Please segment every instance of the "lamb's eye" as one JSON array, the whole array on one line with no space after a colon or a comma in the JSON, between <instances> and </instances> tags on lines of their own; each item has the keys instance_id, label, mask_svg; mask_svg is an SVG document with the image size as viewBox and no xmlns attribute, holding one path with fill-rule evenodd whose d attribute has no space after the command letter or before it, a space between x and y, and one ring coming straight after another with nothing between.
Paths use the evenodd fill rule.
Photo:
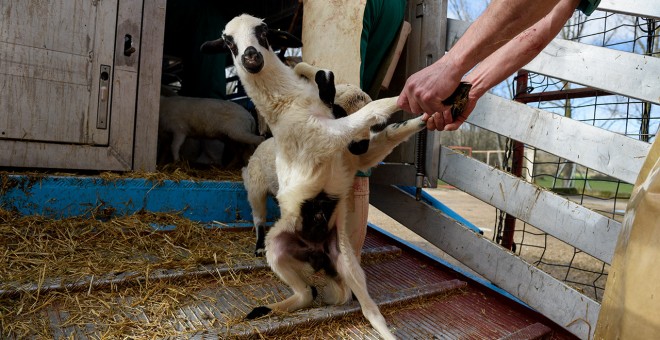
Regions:
<instances>
[{"instance_id":1,"label":"lamb's eye","mask_svg":"<svg viewBox=\"0 0 660 340\"><path fill-rule=\"evenodd\" d=\"M225 44L227 48L232 49L234 46L233 42L225 40Z\"/></svg>"}]
</instances>

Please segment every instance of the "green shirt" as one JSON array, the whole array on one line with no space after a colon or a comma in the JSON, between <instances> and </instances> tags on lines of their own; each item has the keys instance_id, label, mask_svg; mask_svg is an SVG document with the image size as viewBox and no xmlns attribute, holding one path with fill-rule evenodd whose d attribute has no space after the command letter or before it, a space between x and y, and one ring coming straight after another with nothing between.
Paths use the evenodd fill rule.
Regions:
<instances>
[{"instance_id":1,"label":"green shirt","mask_svg":"<svg viewBox=\"0 0 660 340\"><path fill-rule=\"evenodd\" d=\"M581 0L580 4L578 5L577 10L581 10L584 14L588 16L592 14L597 7L600 2L600 0Z\"/></svg>"}]
</instances>

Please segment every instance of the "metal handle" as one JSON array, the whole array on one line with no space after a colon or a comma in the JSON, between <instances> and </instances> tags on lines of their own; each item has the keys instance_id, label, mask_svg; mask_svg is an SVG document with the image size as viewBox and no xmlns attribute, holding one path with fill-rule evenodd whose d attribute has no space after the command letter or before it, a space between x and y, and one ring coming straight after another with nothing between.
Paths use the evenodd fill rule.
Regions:
<instances>
[{"instance_id":1,"label":"metal handle","mask_svg":"<svg viewBox=\"0 0 660 340\"><path fill-rule=\"evenodd\" d=\"M109 108L110 84L111 67L107 65L101 65L99 80L98 106L97 115L97 123L96 125L97 129L107 129L108 123L107 121Z\"/></svg>"}]
</instances>

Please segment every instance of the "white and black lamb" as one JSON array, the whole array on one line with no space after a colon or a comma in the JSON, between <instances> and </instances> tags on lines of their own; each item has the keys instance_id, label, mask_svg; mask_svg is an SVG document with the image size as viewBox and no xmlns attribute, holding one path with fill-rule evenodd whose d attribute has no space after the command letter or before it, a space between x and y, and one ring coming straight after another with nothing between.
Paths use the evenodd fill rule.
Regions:
<instances>
[{"instance_id":1,"label":"white and black lamb","mask_svg":"<svg viewBox=\"0 0 660 340\"><path fill-rule=\"evenodd\" d=\"M383 159L397 144L426 126L420 117L405 122L388 126L383 132L373 135L367 152L358 156L347 150L351 141L360 139L371 126L385 123L391 114L399 110L396 104L397 97L372 101L356 112L343 118L335 119L327 94L330 87L335 88L331 72L318 71L314 79L318 87L301 77L280 61L270 46L275 37L262 20L248 15L241 15L231 20L226 26L220 39L204 43L202 51L212 52L223 49L231 52L238 75L247 93L266 120L274 136L275 162L278 186L277 198L282 215L266 236L266 258L273 271L292 288L293 295L283 301L255 308L246 317L255 318L277 311L289 312L310 306L314 298L314 289L309 282L311 274L323 270L328 281L320 294L327 304L342 304L350 300L352 291L358 300L365 316L376 330L386 339L394 338L377 306L368 294L364 273L353 251L347 232L347 200L356 170L373 166Z\"/></svg>"}]
</instances>

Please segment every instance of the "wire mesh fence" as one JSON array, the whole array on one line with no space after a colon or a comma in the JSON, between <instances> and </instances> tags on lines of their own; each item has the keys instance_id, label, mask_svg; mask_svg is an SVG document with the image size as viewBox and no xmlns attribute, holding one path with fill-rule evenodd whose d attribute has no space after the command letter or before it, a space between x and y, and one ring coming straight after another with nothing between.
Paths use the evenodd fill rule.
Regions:
<instances>
[{"instance_id":1,"label":"wire mesh fence","mask_svg":"<svg viewBox=\"0 0 660 340\"><path fill-rule=\"evenodd\" d=\"M631 183L626 183L540 150L532 149L531 158L525 157L523 170L532 182L562 195L569 199L617 221L621 222L633 187ZM646 142L651 142L655 139L660 123L660 108L654 104L623 96L600 92L595 96L580 98L536 102L535 107L578 120L584 123L615 132ZM532 226L518 221L515 232L518 236L516 253L598 301L602 299L609 269L609 265L536 229ZM562 34L563 38L609 48L656 57L660 54L658 20L642 18L604 12L596 12L590 18L578 13L568 22ZM529 74L527 92L545 93L583 88L579 85L537 74Z\"/></svg>"},{"instance_id":2,"label":"wire mesh fence","mask_svg":"<svg viewBox=\"0 0 660 340\"><path fill-rule=\"evenodd\" d=\"M542 150L518 143L471 126L466 126L461 140L450 141L449 145L470 147L472 157L509 172L518 164L522 164L519 175L526 180L617 221L621 222L633 187L632 183L626 183ZM522 87L519 79L513 78L494 89L495 94L516 100L514 94L534 94L538 100L526 101L528 105L645 142L654 142L660 125L660 106L637 99L588 88L578 84L533 73L523 73L526 81ZM522 258L599 302L602 298L609 269L609 265L559 240L520 220L506 223L513 218L498 210L492 240L506 246L506 238L513 232L511 249ZM589 17L577 12L568 22L560 34L560 38L622 51L656 57L660 56L660 20L596 11ZM478 138L468 138L472 134L482 136ZM523 148L521 152L514 152L515 148ZM515 157L522 157L522 162L518 161Z\"/></svg>"}]
</instances>

